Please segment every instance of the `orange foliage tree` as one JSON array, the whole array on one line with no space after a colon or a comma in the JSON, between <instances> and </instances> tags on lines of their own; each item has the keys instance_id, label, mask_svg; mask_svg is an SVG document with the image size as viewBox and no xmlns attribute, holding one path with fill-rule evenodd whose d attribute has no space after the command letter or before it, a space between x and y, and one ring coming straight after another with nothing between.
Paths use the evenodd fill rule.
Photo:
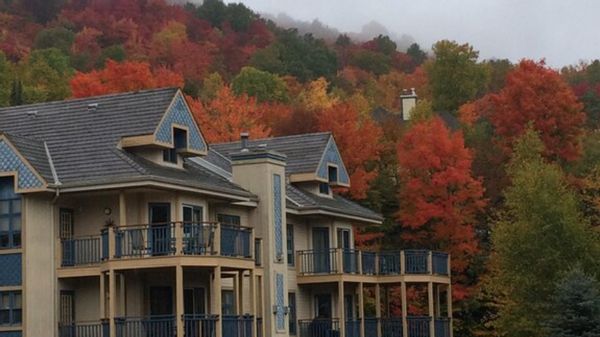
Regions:
<instances>
[{"instance_id":1,"label":"orange foliage tree","mask_svg":"<svg viewBox=\"0 0 600 337\"><path fill-rule=\"evenodd\" d=\"M451 133L440 118L435 118L415 123L404 135L397 145L398 160L402 185L399 195L400 207L397 217L403 227L402 238L417 247L443 250L452 254L452 271L457 275L454 279L459 284L454 290L454 297L460 299L467 295L466 290L459 283L464 280L461 276L468 267L472 258L479 250L475 230L476 216L482 212L486 202L482 195L484 191L480 180L473 177L471 172L472 156L470 150L465 147L462 132Z\"/></svg>"},{"instance_id":2,"label":"orange foliage tree","mask_svg":"<svg viewBox=\"0 0 600 337\"><path fill-rule=\"evenodd\" d=\"M547 67L543 61L537 62L529 60L523 60L516 68L507 75L505 87L498 94L488 94L481 99L461 109L464 120L483 116L489 118L494 128L495 140L507 155L511 153L514 143L527 129L530 125L540 136L545 146L545 155L549 158L554 160L559 159L567 161L575 161L581 154L581 139L585 117L582 104L578 102L576 96L568 85L555 70Z\"/></svg>"},{"instance_id":3,"label":"orange foliage tree","mask_svg":"<svg viewBox=\"0 0 600 337\"><path fill-rule=\"evenodd\" d=\"M204 104L197 100L188 98L188 102L196 120L201 128L206 139L210 143L238 141L241 132L248 132L252 138L264 138L270 136L270 130L267 125L263 122L263 113L262 106L257 103L255 99L244 94L245 95L235 96L229 87L224 87L219 90L216 97L211 102Z\"/></svg>"},{"instance_id":4,"label":"orange foliage tree","mask_svg":"<svg viewBox=\"0 0 600 337\"><path fill-rule=\"evenodd\" d=\"M118 63L109 59L104 69L100 70L94 70L88 73L77 73L72 79L70 84L73 97L84 97L114 93L140 90L145 89L175 86L178 87L183 87L183 80L182 76L164 68L159 68L153 71L148 63L140 62L128 62Z\"/></svg>"},{"instance_id":5,"label":"orange foliage tree","mask_svg":"<svg viewBox=\"0 0 600 337\"><path fill-rule=\"evenodd\" d=\"M380 141L382 136L382 132L379 126L367 117L361 117L358 111L349 104L337 104L330 108L322 111L317 116L318 122L318 126L321 131L332 131L339 148L350 177L351 183L351 187L349 191L350 196L355 199L364 199L369 186L369 182L376 177L377 171L370 164L377 160L382 149Z\"/></svg>"}]
</instances>

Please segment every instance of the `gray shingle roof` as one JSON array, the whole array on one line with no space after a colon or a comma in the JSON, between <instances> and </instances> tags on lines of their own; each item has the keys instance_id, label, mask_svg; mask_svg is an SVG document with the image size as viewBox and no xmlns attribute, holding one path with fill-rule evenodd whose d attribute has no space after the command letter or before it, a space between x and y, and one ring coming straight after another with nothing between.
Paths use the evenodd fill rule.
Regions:
<instances>
[{"instance_id":1,"label":"gray shingle roof","mask_svg":"<svg viewBox=\"0 0 600 337\"><path fill-rule=\"evenodd\" d=\"M286 187L286 195L291 201L286 202L288 208L303 210L319 209L339 213L353 217L359 217L368 219L373 221L380 222L383 220L381 215L356 203L334 194L332 198L322 197L300 189L288 184Z\"/></svg>"},{"instance_id":2,"label":"gray shingle roof","mask_svg":"<svg viewBox=\"0 0 600 337\"><path fill-rule=\"evenodd\" d=\"M151 134L155 131L159 123L178 91L175 87L61 101L13 107L0 109L0 133L5 133L18 149L51 185L54 181L43 142L48 146L59 180L65 187L82 186L149 179L176 183L243 196L254 197L251 193L197 165L185 164L186 170L162 167L123 150L119 150L117 146L122 137ZM98 104L90 110L89 104Z\"/></svg>"},{"instance_id":3,"label":"gray shingle roof","mask_svg":"<svg viewBox=\"0 0 600 337\"><path fill-rule=\"evenodd\" d=\"M287 155L286 168L286 174L307 173L314 173L317 169L328 141L331 136L331 132L322 132L320 133L314 133L262 139L253 139L248 142L249 148L256 148L260 145L265 144L267 149L276 151ZM239 152L242 143L238 142L211 144L211 148L225 157L229 157L231 153ZM231 171L229 162L223 161L217 154L209 154L205 159L227 171Z\"/></svg>"}]
</instances>

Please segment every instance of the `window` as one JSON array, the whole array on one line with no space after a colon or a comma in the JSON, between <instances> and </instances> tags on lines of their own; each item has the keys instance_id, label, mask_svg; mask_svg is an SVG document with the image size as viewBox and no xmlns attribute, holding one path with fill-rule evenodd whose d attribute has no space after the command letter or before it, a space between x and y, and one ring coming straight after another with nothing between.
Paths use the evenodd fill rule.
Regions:
<instances>
[{"instance_id":1,"label":"window","mask_svg":"<svg viewBox=\"0 0 600 337\"><path fill-rule=\"evenodd\" d=\"M173 149L164 149L163 152L163 161L171 163L177 164L177 151L174 147Z\"/></svg>"},{"instance_id":2,"label":"window","mask_svg":"<svg viewBox=\"0 0 600 337\"><path fill-rule=\"evenodd\" d=\"M324 194L328 195L330 194L330 190L329 185L328 183L320 183L319 186L319 192L320 194Z\"/></svg>"},{"instance_id":3,"label":"window","mask_svg":"<svg viewBox=\"0 0 600 337\"><path fill-rule=\"evenodd\" d=\"M235 300L234 291L232 290L222 290L222 315L235 315Z\"/></svg>"},{"instance_id":4,"label":"window","mask_svg":"<svg viewBox=\"0 0 600 337\"><path fill-rule=\"evenodd\" d=\"M17 248L21 246L21 199L19 195L14 192L13 177L7 177L5 178L0 178L0 249L13 248Z\"/></svg>"},{"instance_id":5,"label":"window","mask_svg":"<svg viewBox=\"0 0 600 337\"><path fill-rule=\"evenodd\" d=\"M187 205L183 206L183 220L185 223L189 223L198 224L203 222L203 208L198 206L192 206Z\"/></svg>"},{"instance_id":6,"label":"window","mask_svg":"<svg viewBox=\"0 0 600 337\"><path fill-rule=\"evenodd\" d=\"M328 166L328 179L330 183L336 183L338 180L338 172L337 167L333 166Z\"/></svg>"},{"instance_id":7,"label":"window","mask_svg":"<svg viewBox=\"0 0 600 337\"><path fill-rule=\"evenodd\" d=\"M200 315L206 313L205 296L205 288L189 288L184 290L184 311L186 315Z\"/></svg>"},{"instance_id":8,"label":"window","mask_svg":"<svg viewBox=\"0 0 600 337\"><path fill-rule=\"evenodd\" d=\"M297 333L296 312L296 300L295 293L290 292L289 294L288 292L289 315L289 334L292 335L296 335Z\"/></svg>"},{"instance_id":9,"label":"window","mask_svg":"<svg viewBox=\"0 0 600 337\"><path fill-rule=\"evenodd\" d=\"M287 262L289 266L294 266L295 261L294 260L294 229L293 224L287 224Z\"/></svg>"},{"instance_id":10,"label":"window","mask_svg":"<svg viewBox=\"0 0 600 337\"><path fill-rule=\"evenodd\" d=\"M241 220L240 216L224 214L218 214L217 217L218 222L226 225L235 226L239 227L241 224Z\"/></svg>"},{"instance_id":11,"label":"window","mask_svg":"<svg viewBox=\"0 0 600 337\"><path fill-rule=\"evenodd\" d=\"M173 132L174 134L174 145L175 149L183 149L187 148L187 134L186 130L175 128Z\"/></svg>"},{"instance_id":12,"label":"window","mask_svg":"<svg viewBox=\"0 0 600 337\"><path fill-rule=\"evenodd\" d=\"M72 239L74 232L74 214L73 210L69 209L61 208L59 212L60 224L60 239Z\"/></svg>"},{"instance_id":13,"label":"window","mask_svg":"<svg viewBox=\"0 0 600 337\"><path fill-rule=\"evenodd\" d=\"M0 292L0 326L20 325L22 321L22 304L21 291L9 291L7 292Z\"/></svg>"}]
</instances>

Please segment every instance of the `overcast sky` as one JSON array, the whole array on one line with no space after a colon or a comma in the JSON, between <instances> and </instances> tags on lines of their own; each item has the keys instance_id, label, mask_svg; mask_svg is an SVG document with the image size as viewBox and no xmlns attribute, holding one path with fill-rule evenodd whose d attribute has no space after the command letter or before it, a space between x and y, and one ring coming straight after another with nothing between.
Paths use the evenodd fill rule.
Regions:
<instances>
[{"instance_id":1,"label":"overcast sky","mask_svg":"<svg viewBox=\"0 0 600 337\"><path fill-rule=\"evenodd\" d=\"M482 58L508 58L516 62L522 58L546 59L547 63L555 67L600 57L600 1L593 0L412 0L239 0L227 2L242 2L255 11L273 14L285 13L299 20L310 21L316 18L328 25L343 31L359 31L363 25L372 21L376 21L386 26L391 32L410 35L423 47L429 49L434 42L441 39L451 39L460 42L468 42L478 49Z\"/></svg>"}]
</instances>

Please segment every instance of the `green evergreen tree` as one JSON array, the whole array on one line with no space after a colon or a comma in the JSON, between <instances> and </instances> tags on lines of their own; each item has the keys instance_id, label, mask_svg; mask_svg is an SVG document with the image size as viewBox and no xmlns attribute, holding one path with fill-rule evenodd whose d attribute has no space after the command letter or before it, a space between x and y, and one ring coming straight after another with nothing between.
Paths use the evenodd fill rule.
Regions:
<instances>
[{"instance_id":1,"label":"green evergreen tree","mask_svg":"<svg viewBox=\"0 0 600 337\"><path fill-rule=\"evenodd\" d=\"M600 286L597 280L590 276L585 274L580 268L575 268L564 276L558 283L550 306L552 315L546 324L549 337L600 337Z\"/></svg>"},{"instance_id":2,"label":"green evergreen tree","mask_svg":"<svg viewBox=\"0 0 600 337\"><path fill-rule=\"evenodd\" d=\"M237 76L232 79L232 89L236 95L245 94L255 97L260 102L271 102L276 101L281 102L285 102L289 100L287 89L285 82L278 76L265 71L262 71L252 67L244 67Z\"/></svg>"},{"instance_id":3,"label":"green evergreen tree","mask_svg":"<svg viewBox=\"0 0 600 337\"><path fill-rule=\"evenodd\" d=\"M12 82L12 86L10 95L10 99L9 103L11 106L15 106L23 104L22 93L22 84L20 80L16 79L15 78Z\"/></svg>"}]
</instances>

